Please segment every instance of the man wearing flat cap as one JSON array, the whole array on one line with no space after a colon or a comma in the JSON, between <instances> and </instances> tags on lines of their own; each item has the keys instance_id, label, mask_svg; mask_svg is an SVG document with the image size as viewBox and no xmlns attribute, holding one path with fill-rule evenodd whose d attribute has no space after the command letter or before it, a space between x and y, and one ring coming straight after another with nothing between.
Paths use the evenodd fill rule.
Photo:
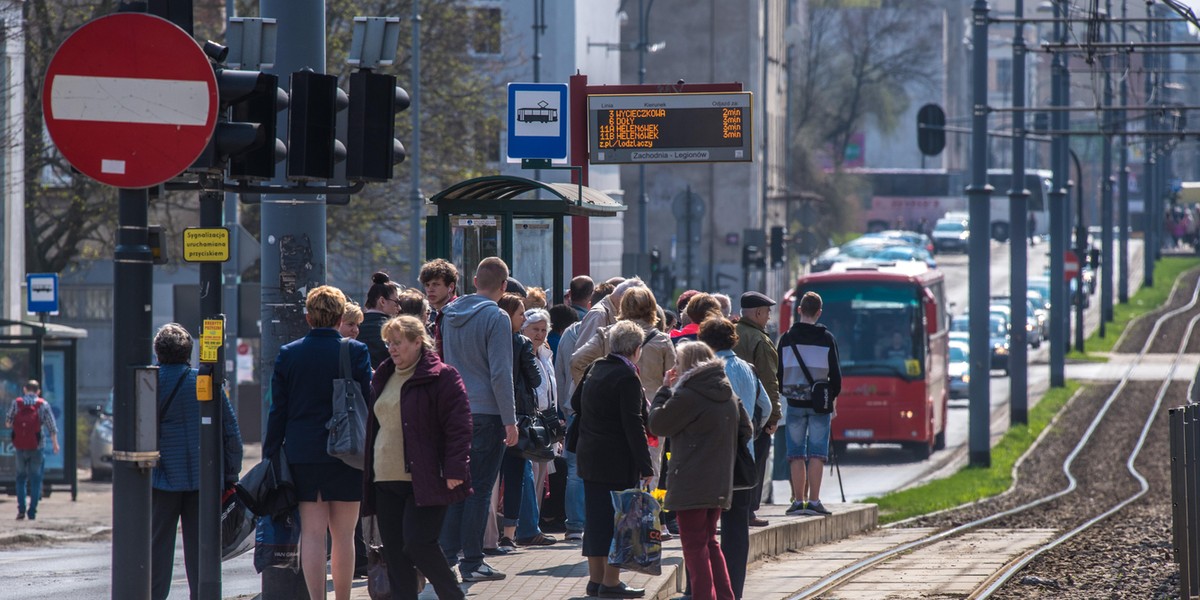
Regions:
<instances>
[{"instance_id":1,"label":"man wearing flat cap","mask_svg":"<svg viewBox=\"0 0 1200 600\"><path fill-rule=\"evenodd\" d=\"M768 453L772 443L772 436L782 418L777 371L778 367L778 353L765 328L771 316L771 307L777 303L764 294L754 291L747 291L740 297L741 318L736 325L738 341L734 348L735 355L753 365L766 391L772 407L771 413L764 428L755 439L754 452L756 458L757 484L754 489L750 522L751 526L766 526L766 520L758 518L755 513L760 507Z\"/></svg>"}]
</instances>

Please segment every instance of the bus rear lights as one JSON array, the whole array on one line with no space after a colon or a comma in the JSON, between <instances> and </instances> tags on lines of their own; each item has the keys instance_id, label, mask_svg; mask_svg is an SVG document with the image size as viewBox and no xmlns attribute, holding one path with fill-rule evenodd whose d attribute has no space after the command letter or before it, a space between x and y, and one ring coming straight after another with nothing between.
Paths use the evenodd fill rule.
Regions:
<instances>
[{"instance_id":1,"label":"bus rear lights","mask_svg":"<svg viewBox=\"0 0 1200 600\"><path fill-rule=\"evenodd\" d=\"M910 419L914 417L914 412L910 410L902 410L898 412L901 419Z\"/></svg>"}]
</instances>

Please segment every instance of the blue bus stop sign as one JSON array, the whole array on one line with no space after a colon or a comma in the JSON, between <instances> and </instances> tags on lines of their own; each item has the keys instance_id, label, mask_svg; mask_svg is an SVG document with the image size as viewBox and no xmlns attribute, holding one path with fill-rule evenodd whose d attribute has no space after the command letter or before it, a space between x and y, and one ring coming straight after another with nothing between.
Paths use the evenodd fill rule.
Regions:
<instances>
[{"instance_id":1,"label":"blue bus stop sign","mask_svg":"<svg viewBox=\"0 0 1200 600\"><path fill-rule=\"evenodd\" d=\"M507 157L510 162L518 162L522 159L537 159L564 160L568 158L568 85L559 83L509 83L508 88L508 112Z\"/></svg>"},{"instance_id":2,"label":"blue bus stop sign","mask_svg":"<svg viewBox=\"0 0 1200 600\"><path fill-rule=\"evenodd\" d=\"M27 291L27 312L31 314L42 313L59 313L59 279L57 273L47 273L35 274L31 273L26 275Z\"/></svg>"}]
</instances>

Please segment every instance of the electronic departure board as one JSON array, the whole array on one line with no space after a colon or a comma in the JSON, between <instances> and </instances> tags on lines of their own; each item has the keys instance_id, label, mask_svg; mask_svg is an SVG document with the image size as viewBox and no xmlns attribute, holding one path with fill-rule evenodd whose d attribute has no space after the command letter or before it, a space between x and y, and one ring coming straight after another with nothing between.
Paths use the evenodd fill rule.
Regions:
<instances>
[{"instance_id":1,"label":"electronic departure board","mask_svg":"<svg viewBox=\"0 0 1200 600\"><path fill-rule=\"evenodd\" d=\"M588 95L589 141L589 155L591 164L653 163L658 162L749 162L753 160L752 129L752 94L748 92L611 95Z\"/></svg>"}]
</instances>

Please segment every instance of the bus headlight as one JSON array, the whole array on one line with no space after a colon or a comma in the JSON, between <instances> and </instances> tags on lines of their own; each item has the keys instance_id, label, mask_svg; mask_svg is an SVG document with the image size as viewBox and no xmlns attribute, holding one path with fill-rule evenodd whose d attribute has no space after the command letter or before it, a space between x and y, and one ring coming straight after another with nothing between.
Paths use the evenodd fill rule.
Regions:
<instances>
[{"instance_id":1,"label":"bus headlight","mask_svg":"<svg viewBox=\"0 0 1200 600\"><path fill-rule=\"evenodd\" d=\"M1008 355L1008 349L1006 345L997 344L994 349L995 353L999 355Z\"/></svg>"},{"instance_id":2,"label":"bus headlight","mask_svg":"<svg viewBox=\"0 0 1200 600\"><path fill-rule=\"evenodd\" d=\"M911 419L913 416L913 411L909 410L903 410L899 412L899 417L903 419Z\"/></svg>"},{"instance_id":3,"label":"bus headlight","mask_svg":"<svg viewBox=\"0 0 1200 600\"><path fill-rule=\"evenodd\" d=\"M968 373L964 373L961 378L962 382L965 383L969 383L970 381L970 376Z\"/></svg>"}]
</instances>

